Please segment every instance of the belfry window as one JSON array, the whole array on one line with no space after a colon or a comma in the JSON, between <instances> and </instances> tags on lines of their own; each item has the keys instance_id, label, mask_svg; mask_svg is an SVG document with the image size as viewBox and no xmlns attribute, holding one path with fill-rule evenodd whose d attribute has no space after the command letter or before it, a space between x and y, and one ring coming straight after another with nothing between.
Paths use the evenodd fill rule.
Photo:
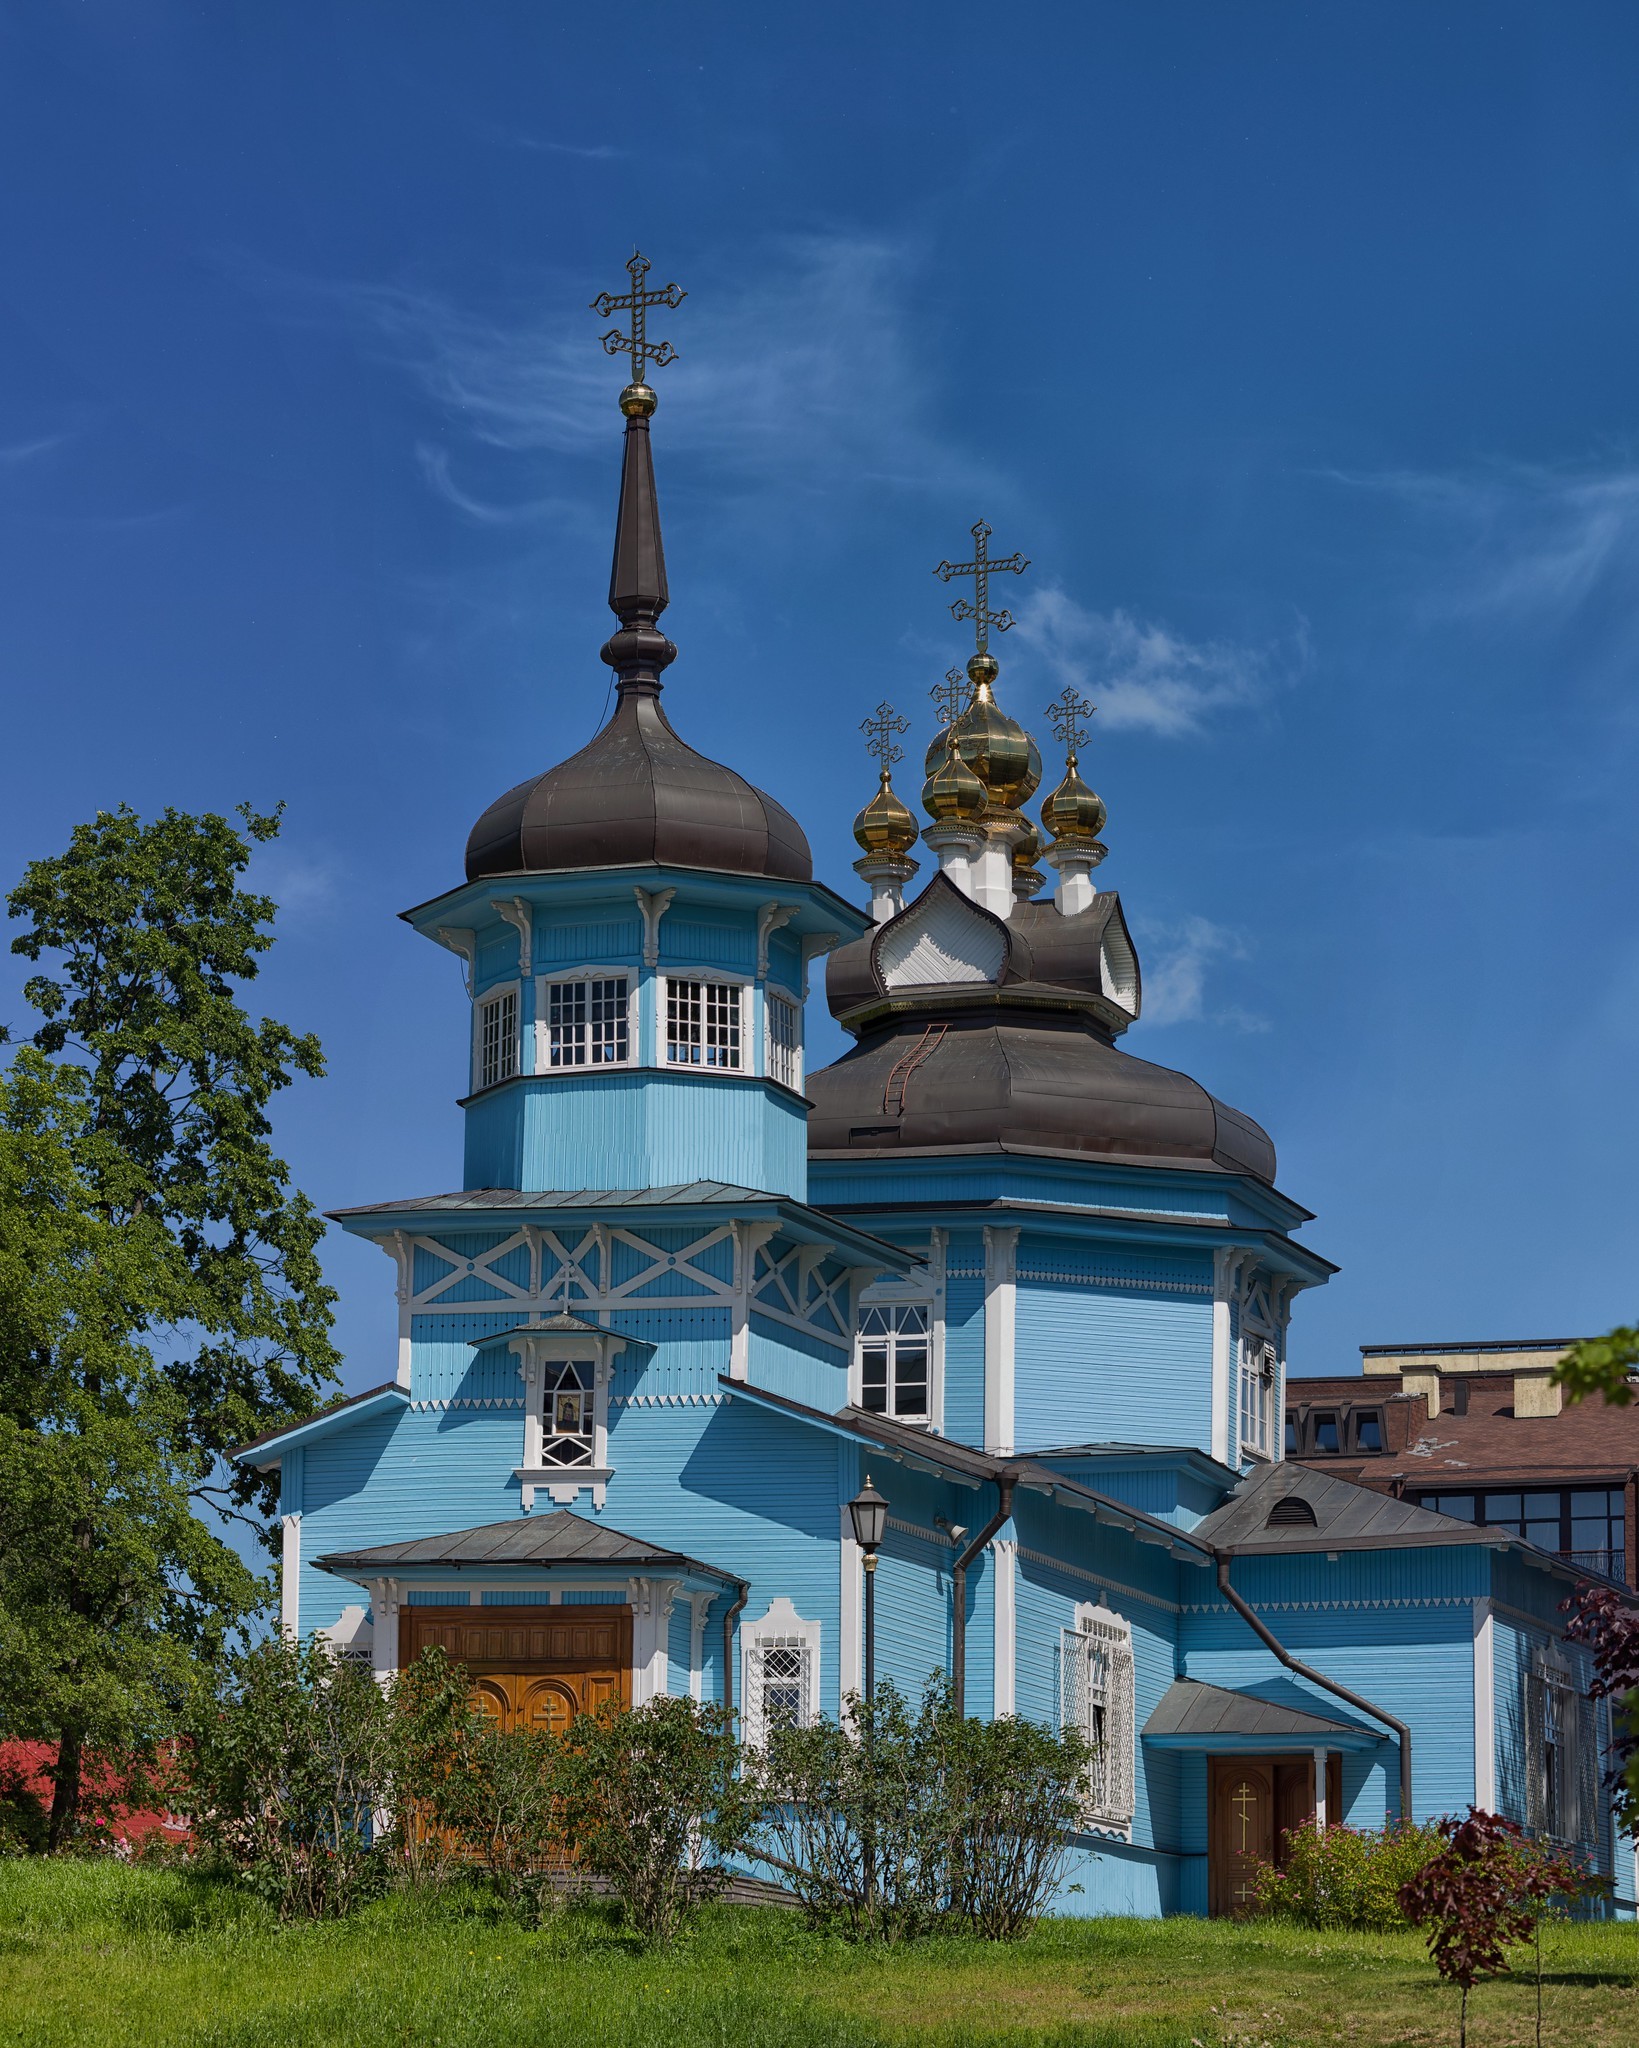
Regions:
<instances>
[{"instance_id":1,"label":"belfry window","mask_svg":"<svg viewBox=\"0 0 1639 2048\"><path fill-rule=\"evenodd\" d=\"M860 1406L867 1411L919 1424L929 1417L931 1311L926 1304L868 1306L862 1311L859 1342L860 1380Z\"/></svg>"},{"instance_id":2,"label":"belfry window","mask_svg":"<svg viewBox=\"0 0 1639 2048\"><path fill-rule=\"evenodd\" d=\"M1080 1607L1075 1628L1061 1631L1061 1726L1078 1729L1091 1747L1082 1816L1083 1825L1119 1829L1130 1827L1136 1807L1135 1770L1134 1664L1130 1627L1107 1608Z\"/></svg>"},{"instance_id":3,"label":"belfry window","mask_svg":"<svg viewBox=\"0 0 1639 2048\"><path fill-rule=\"evenodd\" d=\"M594 1396L595 1373L592 1361L551 1362L545 1367L542 1427L542 1466L572 1466L590 1464L593 1456Z\"/></svg>"},{"instance_id":4,"label":"belfry window","mask_svg":"<svg viewBox=\"0 0 1639 2048\"><path fill-rule=\"evenodd\" d=\"M625 975L564 979L545 984L546 1067L553 1070L628 1063L630 1055L630 1023L629 982Z\"/></svg>"},{"instance_id":5,"label":"belfry window","mask_svg":"<svg viewBox=\"0 0 1639 2048\"><path fill-rule=\"evenodd\" d=\"M669 1064L737 1071L743 1067L742 990L740 984L672 978L667 980L666 1056Z\"/></svg>"},{"instance_id":6,"label":"belfry window","mask_svg":"<svg viewBox=\"0 0 1639 2048\"><path fill-rule=\"evenodd\" d=\"M1249 1337L1242 1340L1240 1386L1240 1442L1242 1450L1266 1458L1273 1456L1277 1385L1278 1381L1276 1353L1272 1345L1258 1338Z\"/></svg>"},{"instance_id":7,"label":"belfry window","mask_svg":"<svg viewBox=\"0 0 1639 2048\"><path fill-rule=\"evenodd\" d=\"M796 1004L770 991L766 998L767 1030L767 1073L769 1078L794 1091L801 1088L801 1039L800 1014Z\"/></svg>"},{"instance_id":8,"label":"belfry window","mask_svg":"<svg viewBox=\"0 0 1639 2048\"><path fill-rule=\"evenodd\" d=\"M484 999L478 1004L477 1027L477 1084L481 1090L511 1078L518 1072L518 997L516 989L507 989Z\"/></svg>"}]
</instances>

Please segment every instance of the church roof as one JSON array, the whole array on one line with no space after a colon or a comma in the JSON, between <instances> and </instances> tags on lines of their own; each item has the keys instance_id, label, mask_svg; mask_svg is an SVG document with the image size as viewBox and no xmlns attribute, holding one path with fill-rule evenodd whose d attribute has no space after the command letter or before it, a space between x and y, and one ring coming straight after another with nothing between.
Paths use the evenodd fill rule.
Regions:
<instances>
[{"instance_id":1,"label":"church roof","mask_svg":"<svg viewBox=\"0 0 1639 2048\"><path fill-rule=\"evenodd\" d=\"M614 713L593 740L570 759L523 780L493 801L473 827L466 852L467 879L652 863L804 882L812 880L812 856L803 830L783 807L734 771L699 754L676 734L660 704L661 673L678 651L656 625L669 600L650 445L649 416L654 394L645 391L646 408L630 405L632 387L622 396L627 421L609 605L622 623L601 652L619 678Z\"/></svg>"},{"instance_id":2,"label":"church roof","mask_svg":"<svg viewBox=\"0 0 1639 2048\"><path fill-rule=\"evenodd\" d=\"M1194 1533L1212 1544L1239 1554L1279 1553L1481 1544L1503 1548L1516 1539L1302 1466L1287 1462L1262 1467L1243 1481L1229 1501L1197 1524Z\"/></svg>"},{"instance_id":3,"label":"church roof","mask_svg":"<svg viewBox=\"0 0 1639 2048\"><path fill-rule=\"evenodd\" d=\"M1287 1699L1270 1699L1188 1678L1179 1678L1170 1685L1142 1728L1143 1739L1168 1747L1209 1747L1227 1737L1308 1747L1323 1742L1335 1749L1343 1738L1347 1746L1375 1745L1381 1738L1379 1732L1356 1723L1318 1714Z\"/></svg>"},{"instance_id":4,"label":"church roof","mask_svg":"<svg viewBox=\"0 0 1639 2048\"><path fill-rule=\"evenodd\" d=\"M686 1567L735 1583L734 1575L562 1509L546 1515L521 1515L507 1520L443 1534L348 1551L330 1553L313 1560L318 1568L344 1576L369 1576L418 1568L456 1569L523 1565L537 1567L606 1565L648 1570L658 1566Z\"/></svg>"}]
</instances>

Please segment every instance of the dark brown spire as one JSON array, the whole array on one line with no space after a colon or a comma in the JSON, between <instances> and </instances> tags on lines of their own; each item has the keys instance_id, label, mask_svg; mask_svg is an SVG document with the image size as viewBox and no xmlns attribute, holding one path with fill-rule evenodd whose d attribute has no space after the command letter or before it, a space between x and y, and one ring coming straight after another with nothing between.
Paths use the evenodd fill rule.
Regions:
<instances>
[{"instance_id":1,"label":"dark brown spire","mask_svg":"<svg viewBox=\"0 0 1639 2048\"><path fill-rule=\"evenodd\" d=\"M617 526L608 601L622 625L602 649L602 659L617 671L621 692L658 693L660 672L676 657L676 647L658 630L657 621L669 600L650 441L649 417L653 410L653 393L645 386L627 386L621 402L627 418Z\"/></svg>"}]
</instances>

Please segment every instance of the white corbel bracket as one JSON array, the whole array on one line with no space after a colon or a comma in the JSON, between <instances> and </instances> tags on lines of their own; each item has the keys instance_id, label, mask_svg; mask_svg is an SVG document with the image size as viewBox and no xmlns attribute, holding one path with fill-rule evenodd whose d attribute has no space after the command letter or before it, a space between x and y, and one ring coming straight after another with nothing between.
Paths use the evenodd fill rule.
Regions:
<instances>
[{"instance_id":1,"label":"white corbel bracket","mask_svg":"<svg viewBox=\"0 0 1639 2048\"><path fill-rule=\"evenodd\" d=\"M769 943L773 933L787 924L797 913L797 906L785 906L775 902L769 902L760 906L758 917L756 967L756 981L761 982L766 979L769 969Z\"/></svg>"},{"instance_id":2,"label":"white corbel bracket","mask_svg":"<svg viewBox=\"0 0 1639 2048\"><path fill-rule=\"evenodd\" d=\"M659 926L676 893L674 888L651 891L635 886L634 892L643 921L644 933L642 960L644 967L652 969L658 966L659 955Z\"/></svg>"},{"instance_id":3,"label":"white corbel bracket","mask_svg":"<svg viewBox=\"0 0 1639 2048\"><path fill-rule=\"evenodd\" d=\"M519 973L525 977L532 972L532 933L533 923L531 906L521 898L492 900L492 909L520 933Z\"/></svg>"}]
</instances>

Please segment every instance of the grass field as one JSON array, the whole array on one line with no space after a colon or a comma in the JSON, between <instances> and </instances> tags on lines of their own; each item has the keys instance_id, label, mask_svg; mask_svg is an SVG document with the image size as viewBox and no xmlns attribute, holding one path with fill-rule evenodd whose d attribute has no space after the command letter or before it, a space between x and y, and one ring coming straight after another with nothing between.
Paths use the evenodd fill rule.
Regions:
<instances>
[{"instance_id":1,"label":"grass field","mask_svg":"<svg viewBox=\"0 0 1639 2048\"><path fill-rule=\"evenodd\" d=\"M1454 2043L1456 1996L1438 1982L1414 1936L1325 1935L1269 1924L1054 1920L1017 1948L945 1941L874 1953L806 1933L795 1916L772 1908L716 1908L669 1957L645 1953L597 1908L575 1909L537 1932L520 1929L474 1890L385 1899L346 1923L282 1927L253 1901L182 1873L89 1862L53 1865L0 1861L0 2045L15 2048L121 2043L121 2048L423 2048L879 2048L1190 2048L1297 2048L1297 2043ZM1631 1926L1555 1926L1545 1934L1544 2040L1559 2048L1639 2044L1639 1932ZM1472 2048L1510 2048L1534 2040L1534 1992L1525 1955L1517 1978L1480 1987L1470 2008Z\"/></svg>"}]
</instances>

